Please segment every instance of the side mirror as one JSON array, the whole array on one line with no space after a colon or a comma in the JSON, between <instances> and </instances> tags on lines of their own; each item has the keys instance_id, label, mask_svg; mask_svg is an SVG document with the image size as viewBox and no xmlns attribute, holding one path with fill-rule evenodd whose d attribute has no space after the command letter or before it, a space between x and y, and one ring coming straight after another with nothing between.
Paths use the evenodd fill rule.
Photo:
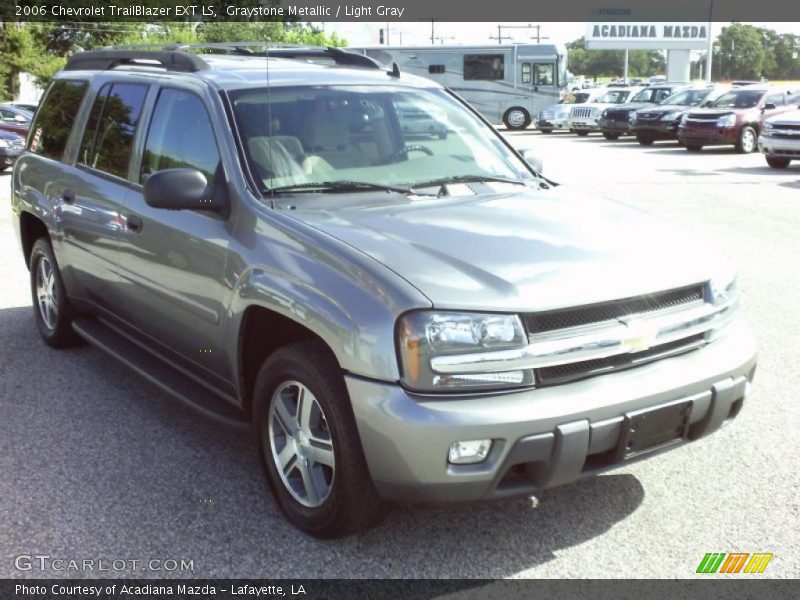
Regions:
<instances>
[{"instance_id":1,"label":"side mirror","mask_svg":"<svg viewBox=\"0 0 800 600\"><path fill-rule=\"evenodd\" d=\"M708 100L704 102L702 106L705 107L710 107L713 105L713 101L709 100Z\"/></svg>"},{"instance_id":2,"label":"side mirror","mask_svg":"<svg viewBox=\"0 0 800 600\"><path fill-rule=\"evenodd\" d=\"M143 192L145 201L150 207L172 210L188 209L193 210L221 210L223 207L221 202L215 198L214 190L209 186L205 175L196 169L183 168L161 170L149 176L145 182Z\"/></svg>"},{"instance_id":3,"label":"side mirror","mask_svg":"<svg viewBox=\"0 0 800 600\"><path fill-rule=\"evenodd\" d=\"M776 109L776 105L773 103L766 103L764 106L763 110L772 110Z\"/></svg>"},{"instance_id":4,"label":"side mirror","mask_svg":"<svg viewBox=\"0 0 800 600\"><path fill-rule=\"evenodd\" d=\"M533 170L538 174L541 174L543 171L543 160L541 156L537 154L531 149L519 149L518 151L522 157L529 166Z\"/></svg>"}]
</instances>

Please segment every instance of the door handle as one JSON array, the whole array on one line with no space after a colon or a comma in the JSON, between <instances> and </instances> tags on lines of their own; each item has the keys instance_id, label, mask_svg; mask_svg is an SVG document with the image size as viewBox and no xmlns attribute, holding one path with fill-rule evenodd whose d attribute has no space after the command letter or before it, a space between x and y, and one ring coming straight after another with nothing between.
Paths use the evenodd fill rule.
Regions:
<instances>
[{"instance_id":1,"label":"door handle","mask_svg":"<svg viewBox=\"0 0 800 600\"><path fill-rule=\"evenodd\" d=\"M143 222L142 218L135 215L128 215L126 218L126 228L130 231L137 233L141 231L143 227Z\"/></svg>"},{"instance_id":2,"label":"door handle","mask_svg":"<svg viewBox=\"0 0 800 600\"><path fill-rule=\"evenodd\" d=\"M66 203L70 204L74 203L76 196L75 191L71 189L65 189L62 193L62 201Z\"/></svg>"}]
</instances>

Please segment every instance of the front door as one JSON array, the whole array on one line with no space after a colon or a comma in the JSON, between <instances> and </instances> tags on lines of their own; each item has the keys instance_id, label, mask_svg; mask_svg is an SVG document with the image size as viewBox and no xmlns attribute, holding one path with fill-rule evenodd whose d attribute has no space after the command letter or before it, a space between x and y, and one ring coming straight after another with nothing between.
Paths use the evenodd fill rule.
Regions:
<instances>
[{"instance_id":1,"label":"front door","mask_svg":"<svg viewBox=\"0 0 800 600\"><path fill-rule=\"evenodd\" d=\"M223 353L223 318L228 290L223 282L229 235L227 218L218 212L186 210L174 211L150 207L145 201L140 184L128 195L124 211L126 226L120 242L119 270L125 298L124 319L154 341L190 360L223 380L229 380L228 363ZM148 176L160 170L172 168L193 168L203 172L211 186L224 180L216 138L210 117L202 98L193 92L165 87L159 91L145 139L138 182L143 185Z\"/></svg>"}]
</instances>

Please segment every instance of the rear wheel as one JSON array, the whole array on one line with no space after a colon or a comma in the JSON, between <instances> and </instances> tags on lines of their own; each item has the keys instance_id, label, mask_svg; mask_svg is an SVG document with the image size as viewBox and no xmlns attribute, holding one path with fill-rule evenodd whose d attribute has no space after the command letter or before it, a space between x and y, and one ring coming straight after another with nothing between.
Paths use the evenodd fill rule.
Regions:
<instances>
[{"instance_id":1,"label":"rear wheel","mask_svg":"<svg viewBox=\"0 0 800 600\"><path fill-rule=\"evenodd\" d=\"M344 536L368 528L385 514L385 504L376 494L364 457L359 435L340 368L325 345L320 342L311 341L289 345L274 352L260 369L254 388L254 421L263 466L272 491L281 510L294 525L315 537L332 538Z\"/></svg>"},{"instance_id":2,"label":"rear wheel","mask_svg":"<svg viewBox=\"0 0 800 600\"><path fill-rule=\"evenodd\" d=\"M540 131L544 134L549 134L553 132L553 129L551 128L541 128Z\"/></svg>"},{"instance_id":3,"label":"rear wheel","mask_svg":"<svg viewBox=\"0 0 800 600\"><path fill-rule=\"evenodd\" d=\"M603 135L607 140L616 140L621 136L618 133L604 132Z\"/></svg>"},{"instance_id":4,"label":"rear wheel","mask_svg":"<svg viewBox=\"0 0 800 600\"><path fill-rule=\"evenodd\" d=\"M780 169L787 168L790 164L791 160L790 159L768 156L766 156L766 161L769 166L773 168Z\"/></svg>"},{"instance_id":5,"label":"rear wheel","mask_svg":"<svg viewBox=\"0 0 800 600\"><path fill-rule=\"evenodd\" d=\"M637 140L640 145L647 146L651 145L654 143L654 139L652 137L645 135L637 135Z\"/></svg>"},{"instance_id":6,"label":"rear wheel","mask_svg":"<svg viewBox=\"0 0 800 600\"><path fill-rule=\"evenodd\" d=\"M507 129L518 130L527 128L531 122L531 117L527 110L521 107L512 107L506 111L503 117L503 122Z\"/></svg>"},{"instance_id":7,"label":"rear wheel","mask_svg":"<svg viewBox=\"0 0 800 600\"><path fill-rule=\"evenodd\" d=\"M744 126L741 131L736 146L737 153L747 154L751 153L756 149L757 136L755 130L750 126Z\"/></svg>"},{"instance_id":8,"label":"rear wheel","mask_svg":"<svg viewBox=\"0 0 800 600\"><path fill-rule=\"evenodd\" d=\"M578 135L583 137L588 136L589 132L587 131L576 131L577 135Z\"/></svg>"},{"instance_id":9,"label":"rear wheel","mask_svg":"<svg viewBox=\"0 0 800 600\"><path fill-rule=\"evenodd\" d=\"M34 242L29 263L31 291L36 324L45 343L52 347L60 348L78 344L82 342L72 328L73 310L69 303L51 245L47 238L43 237Z\"/></svg>"}]
</instances>

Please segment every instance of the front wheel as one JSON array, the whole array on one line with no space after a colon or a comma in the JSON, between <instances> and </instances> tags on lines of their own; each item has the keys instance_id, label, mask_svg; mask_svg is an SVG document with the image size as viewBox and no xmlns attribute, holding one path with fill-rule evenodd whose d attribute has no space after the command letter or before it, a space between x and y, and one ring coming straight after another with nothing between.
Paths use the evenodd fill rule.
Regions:
<instances>
[{"instance_id":1,"label":"front wheel","mask_svg":"<svg viewBox=\"0 0 800 600\"><path fill-rule=\"evenodd\" d=\"M553 129L551 128L541 128L540 131L544 134L549 134L553 132Z\"/></svg>"},{"instance_id":2,"label":"front wheel","mask_svg":"<svg viewBox=\"0 0 800 600\"><path fill-rule=\"evenodd\" d=\"M743 154L748 154L753 152L756 148L757 136L755 130L750 126L744 126L741 131L736 146L736 152Z\"/></svg>"},{"instance_id":3,"label":"front wheel","mask_svg":"<svg viewBox=\"0 0 800 600\"><path fill-rule=\"evenodd\" d=\"M35 242L32 249L29 264L31 289L35 321L43 340L51 347L60 348L79 344L81 341L72 328L73 310L68 300L55 257L49 239L42 237Z\"/></svg>"},{"instance_id":4,"label":"front wheel","mask_svg":"<svg viewBox=\"0 0 800 600\"><path fill-rule=\"evenodd\" d=\"M766 161L769 166L773 168L780 169L787 168L790 164L791 160L789 159L776 157L766 156Z\"/></svg>"},{"instance_id":5,"label":"front wheel","mask_svg":"<svg viewBox=\"0 0 800 600\"><path fill-rule=\"evenodd\" d=\"M588 136L589 132L588 131L584 131L576 130L577 135L583 137Z\"/></svg>"},{"instance_id":6,"label":"front wheel","mask_svg":"<svg viewBox=\"0 0 800 600\"><path fill-rule=\"evenodd\" d=\"M621 136L618 133L604 132L603 135L605 139L612 141L616 140Z\"/></svg>"},{"instance_id":7,"label":"front wheel","mask_svg":"<svg viewBox=\"0 0 800 600\"><path fill-rule=\"evenodd\" d=\"M638 137L637 135L637 140L640 145L647 146L651 145L654 143L654 139L648 136L643 135L639 135Z\"/></svg>"},{"instance_id":8,"label":"front wheel","mask_svg":"<svg viewBox=\"0 0 800 600\"><path fill-rule=\"evenodd\" d=\"M507 129L514 130L521 130L527 128L531 122L531 117L527 110L521 107L514 107L507 110L503 116L503 122Z\"/></svg>"},{"instance_id":9,"label":"front wheel","mask_svg":"<svg viewBox=\"0 0 800 600\"><path fill-rule=\"evenodd\" d=\"M366 463L341 371L326 345L312 341L293 344L275 351L261 367L255 383L253 419L263 466L274 496L283 513L299 529L319 538L336 538L360 531L376 523L385 512L385 505L376 494Z\"/></svg>"}]
</instances>

